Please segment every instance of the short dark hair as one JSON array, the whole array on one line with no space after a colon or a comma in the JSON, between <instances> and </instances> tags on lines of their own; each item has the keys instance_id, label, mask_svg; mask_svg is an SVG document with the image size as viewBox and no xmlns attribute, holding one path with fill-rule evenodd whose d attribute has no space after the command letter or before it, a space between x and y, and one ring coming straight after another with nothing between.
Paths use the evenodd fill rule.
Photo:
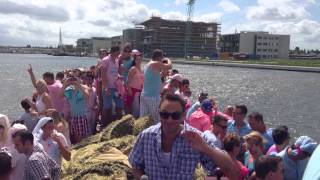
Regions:
<instances>
[{"instance_id":1,"label":"short dark hair","mask_svg":"<svg viewBox=\"0 0 320 180\"><path fill-rule=\"evenodd\" d=\"M42 75L44 79L45 78L49 78L53 80L54 80L54 74L51 72L46 72Z\"/></svg>"},{"instance_id":2,"label":"short dark hair","mask_svg":"<svg viewBox=\"0 0 320 180\"><path fill-rule=\"evenodd\" d=\"M247 109L246 105L235 105L235 108L237 108L241 109L241 113L245 115L246 115L248 110Z\"/></svg>"},{"instance_id":3,"label":"short dark hair","mask_svg":"<svg viewBox=\"0 0 320 180\"><path fill-rule=\"evenodd\" d=\"M278 164L282 161L281 157L274 156L270 156L264 155L258 158L255 164L255 167L256 177L263 179L266 178L267 174L272 171L272 172L276 172L278 167Z\"/></svg>"},{"instance_id":4,"label":"short dark hair","mask_svg":"<svg viewBox=\"0 0 320 180\"><path fill-rule=\"evenodd\" d=\"M172 73L177 74L180 72L176 69L172 69Z\"/></svg>"},{"instance_id":5,"label":"short dark hair","mask_svg":"<svg viewBox=\"0 0 320 180\"><path fill-rule=\"evenodd\" d=\"M185 79L182 80L181 84L183 85L188 84L189 85L190 84L189 80L185 78Z\"/></svg>"},{"instance_id":6,"label":"short dark hair","mask_svg":"<svg viewBox=\"0 0 320 180\"><path fill-rule=\"evenodd\" d=\"M7 153L9 152L0 152L0 177L6 176L9 175L12 169L12 157Z\"/></svg>"},{"instance_id":7,"label":"short dark hair","mask_svg":"<svg viewBox=\"0 0 320 180\"><path fill-rule=\"evenodd\" d=\"M257 112L253 112L248 116L254 118L255 120L255 121L264 123L263 119L263 115L261 113Z\"/></svg>"},{"instance_id":8,"label":"short dark hair","mask_svg":"<svg viewBox=\"0 0 320 180\"><path fill-rule=\"evenodd\" d=\"M223 116L218 114L218 115L213 116L212 120L212 124L217 124L221 122L222 121L228 121L228 119Z\"/></svg>"},{"instance_id":9,"label":"short dark hair","mask_svg":"<svg viewBox=\"0 0 320 180\"><path fill-rule=\"evenodd\" d=\"M223 140L223 144L224 148L227 152L231 152L235 146L240 146L241 141L239 135L238 135L234 133L230 133L226 135Z\"/></svg>"},{"instance_id":10,"label":"short dark hair","mask_svg":"<svg viewBox=\"0 0 320 180\"><path fill-rule=\"evenodd\" d=\"M163 58L163 51L159 49L155 49L152 54L152 59Z\"/></svg>"},{"instance_id":11,"label":"short dark hair","mask_svg":"<svg viewBox=\"0 0 320 180\"><path fill-rule=\"evenodd\" d=\"M32 143L33 143L34 139L34 137L32 133L25 130L21 131L18 131L15 136L18 137L20 137L21 142L24 144L28 141Z\"/></svg>"},{"instance_id":12,"label":"short dark hair","mask_svg":"<svg viewBox=\"0 0 320 180\"><path fill-rule=\"evenodd\" d=\"M171 94L167 94L163 96L160 102L159 106L160 108L162 104L165 100L175 102L181 103L180 104L182 108L182 112L185 112L185 104L186 104L184 100L178 95L174 94L173 95Z\"/></svg>"},{"instance_id":13,"label":"short dark hair","mask_svg":"<svg viewBox=\"0 0 320 180\"><path fill-rule=\"evenodd\" d=\"M132 46L131 43L127 42L128 43L125 43L124 47L123 45L123 50L126 50L127 49L131 51L132 50Z\"/></svg>"},{"instance_id":14,"label":"short dark hair","mask_svg":"<svg viewBox=\"0 0 320 180\"><path fill-rule=\"evenodd\" d=\"M112 46L110 50L110 53L119 52L120 51L120 47L118 46Z\"/></svg>"},{"instance_id":15,"label":"short dark hair","mask_svg":"<svg viewBox=\"0 0 320 180\"><path fill-rule=\"evenodd\" d=\"M58 72L56 75L56 79L64 79L64 73L62 72Z\"/></svg>"},{"instance_id":16,"label":"short dark hair","mask_svg":"<svg viewBox=\"0 0 320 180\"><path fill-rule=\"evenodd\" d=\"M26 111L30 109L31 107L31 106L28 102L27 100L22 100L21 103L22 108L26 110Z\"/></svg>"},{"instance_id":17,"label":"short dark hair","mask_svg":"<svg viewBox=\"0 0 320 180\"><path fill-rule=\"evenodd\" d=\"M286 126L279 126L273 130L272 135L273 139L275 144L280 145L284 143L284 141L285 141L290 138L290 133L289 135L288 127Z\"/></svg>"}]
</instances>

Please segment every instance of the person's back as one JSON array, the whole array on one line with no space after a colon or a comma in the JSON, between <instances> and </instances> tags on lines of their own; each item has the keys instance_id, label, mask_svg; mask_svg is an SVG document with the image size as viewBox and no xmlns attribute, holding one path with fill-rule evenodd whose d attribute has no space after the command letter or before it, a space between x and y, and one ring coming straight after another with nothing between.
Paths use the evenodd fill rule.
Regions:
<instances>
[{"instance_id":1,"label":"person's back","mask_svg":"<svg viewBox=\"0 0 320 180\"><path fill-rule=\"evenodd\" d=\"M144 83L142 91L142 95L144 96L151 97L156 97L160 95L161 85L160 72L152 69L152 64L157 63L151 61L145 66L144 77Z\"/></svg>"},{"instance_id":2,"label":"person's back","mask_svg":"<svg viewBox=\"0 0 320 180\"><path fill-rule=\"evenodd\" d=\"M47 176L52 177L51 180L56 180L60 179L60 168L57 163L44 152L41 146L35 145L34 144L34 149L33 153L29 156L27 156L26 163L26 168L25 173L26 171L25 178L27 180L35 180L39 178L40 177L44 177L43 174L47 174ZM33 168L37 167L41 169L36 169L39 171L34 171L35 169ZM37 164L36 166L34 165Z\"/></svg>"},{"instance_id":3,"label":"person's back","mask_svg":"<svg viewBox=\"0 0 320 180\"><path fill-rule=\"evenodd\" d=\"M18 119L19 121L23 121L28 129L28 132L32 132L36 125L38 121L38 118L37 118L33 116L32 116L30 112L26 112L22 114Z\"/></svg>"},{"instance_id":4,"label":"person's back","mask_svg":"<svg viewBox=\"0 0 320 180\"><path fill-rule=\"evenodd\" d=\"M312 179L316 180L320 180L320 166L318 165L320 157L320 147L318 144L318 146L313 153L308 163L303 176L303 180L308 180Z\"/></svg>"},{"instance_id":5,"label":"person's back","mask_svg":"<svg viewBox=\"0 0 320 180\"><path fill-rule=\"evenodd\" d=\"M191 115L189 118L188 123L193 127L197 129L202 132L203 132L210 129L211 128L211 124L210 119L211 119L210 115L203 112L201 108L200 108L192 114Z\"/></svg>"},{"instance_id":6,"label":"person's back","mask_svg":"<svg viewBox=\"0 0 320 180\"><path fill-rule=\"evenodd\" d=\"M158 123L160 118L159 117L159 112L158 108L160 101L161 82L160 73L161 71L168 70L172 68L172 64L170 60L166 58L165 60L163 57L163 51L158 49L157 49L153 51L152 60L146 65L144 75L144 82L142 92L140 98L140 116L143 117L141 116L151 115L151 116L154 121L154 123Z\"/></svg>"},{"instance_id":7,"label":"person's back","mask_svg":"<svg viewBox=\"0 0 320 180\"><path fill-rule=\"evenodd\" d=\"M212 102L208 99L206 99L202 101L201 106L200 108L190 115L190 116L187 122L192 126L203 132L210 129L211 127L211 117L213 117L213 112L212 110L213 106Z\"/></svg>"},{"instance_id":8,"label":"person's back","mask_svg":"<svg viewBox=\"0 0 320 180\"><path fill-rule=\"evenodd\" d=\"M62 84L60 81L56 81L51 85L47 85L47 86L49 93L50 98L51 96L52 102L53 108L55 108L61 115L63 112L64 99L60 96L60 92L62 88L63 85Z\"/></svg>"}]
</instances>

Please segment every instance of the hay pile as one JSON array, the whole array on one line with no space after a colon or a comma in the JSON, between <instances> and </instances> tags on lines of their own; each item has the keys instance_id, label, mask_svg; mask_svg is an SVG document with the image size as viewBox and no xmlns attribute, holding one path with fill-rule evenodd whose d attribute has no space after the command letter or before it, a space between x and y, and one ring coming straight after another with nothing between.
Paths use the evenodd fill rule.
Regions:
<instances>
[{"instance_id":1,"label":"hay pile","mask_svg":"<svg viewBox=\"0 0 320 180\"><path fill-rule=\"evenodd\" d=\"M87 138L72 147L71 157L71 161L62 160L62 174L61 178L65 180L129 180L134 179L131 170L127 157L131 150L138 134L143 130L151 126L153 122L151 118L147 117L143 117L136 120L129 114L121 119L114 122L97 134ZM203 171L201 168L197 168L195 175L195 179L203 179Z\"/></svg>"},{"instance_id":2,"label":"hay pile","mask_svg":"<svg viewBox=\"0 0 320 180\"><path fill-rule=\"evenodd\" d=\"M71 157L71 161L62 161L62 179L69 180L96 180L115 179L120 180L133 179L133 177L127 156L130 152L136 139L136 137L142 130L147 128L152 125L152 121L149 117L145 117L135 120L130 114L114 122L97 134L87 138L72 147Z\"/></svg>"}]
</instances>

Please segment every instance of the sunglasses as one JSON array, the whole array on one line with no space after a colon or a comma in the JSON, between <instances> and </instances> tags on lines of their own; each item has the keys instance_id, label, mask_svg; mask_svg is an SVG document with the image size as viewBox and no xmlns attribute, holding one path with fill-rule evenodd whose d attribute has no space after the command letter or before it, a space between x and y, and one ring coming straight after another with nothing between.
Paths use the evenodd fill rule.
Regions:
<instances>
[{"instance_id":1,"label":"sunglasses","mask_svg":"<svg viewBox=\"0 0 320 180\"><path fill-rule=\"evenodd\" d=\"M171 116L172 119L175 120L179 120L181 117L182 113L180 112L172 112L172 113L161 111L163 112L159 112L161 118L163 119L167 119Z\"/></svg>"},{"instance_id":2,"label":"sunglasses","mask_svg":"<svg viewBox=\"0 0 320 180\"><path fill-rule=\"evenodd\" d=\"M222 126L224 125L217 124L218 126L224 130L228 129L227 128L227 126Z\"/></svg>"},{"instance_id":3,"label":"sunglasses","mask_svg":"<svg viewBox=\"0 0 320 180\"><path fill-rule=\"evenodd\" d=\"M3 128L4 130L4 126L2 125L0 125L0 128Z\"/></svg>"}]
</instances>

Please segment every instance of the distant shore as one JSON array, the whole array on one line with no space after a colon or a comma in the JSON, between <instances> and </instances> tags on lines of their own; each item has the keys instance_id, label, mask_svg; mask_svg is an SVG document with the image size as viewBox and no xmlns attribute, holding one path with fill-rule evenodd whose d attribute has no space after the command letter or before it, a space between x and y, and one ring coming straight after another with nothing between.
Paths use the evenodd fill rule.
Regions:
<instances>
[{"instance_id":1,"label":"distant shore","mask_svg":"<svg viewBox=\"0 0 320 180\"><path fill-rule=\"evenodd\" d=\"M267 60L269 61L263 60L248 60L242 61L220 60L196 60L176 59L172 59L174 63L181 64L201 65L212 66L221 66L230 67L249 68L260 69L279 70L290 71L307 72L320 73L320 60Z\"/></svg>"}]
</instances>

